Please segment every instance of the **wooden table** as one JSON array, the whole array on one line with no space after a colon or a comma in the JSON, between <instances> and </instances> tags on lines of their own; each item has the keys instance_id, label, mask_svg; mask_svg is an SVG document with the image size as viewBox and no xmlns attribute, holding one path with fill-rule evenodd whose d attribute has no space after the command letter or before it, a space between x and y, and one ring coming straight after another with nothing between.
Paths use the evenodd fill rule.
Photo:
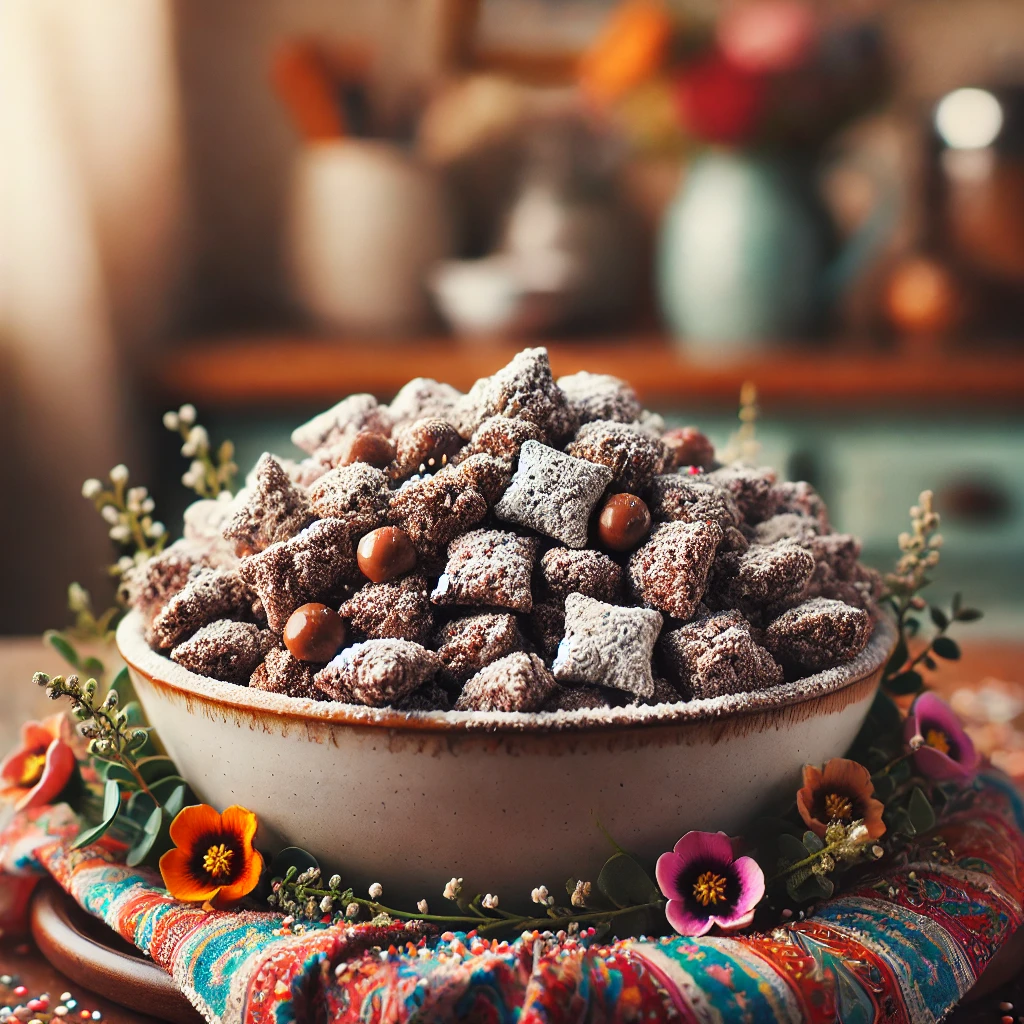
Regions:
<instances>
[{"instance_id":1,"label":"wooden table","mask_svg":"<svg viewBox=\"0 0 1024 1024\"><path fill-rule=\"evenodd\" d=\"M5 751L15 742L20 721L54 712L54 708L31 682L32 672L39 670L55 674L66 670L54 653L43 646L38 638L8 639L0 639L0 705L13 713L0 717L0 752ZM30 942L13 938L0 938L0 974L17 973L33 995L48 991L55 998L65 991L73 992L82 1009L99 1009L108 1024L150 1024L152 1018L117 1007L107 1001L90 996L51 967ZM988 677L1024 682L1024 643L968 641L963 642L963 659L957 663L944 663L934 680L937 689L947 692L964 683L976 683ZM1024 1024L1024 975L1023 971L1015 981L1003 986L995 993L957 1011L950 1019L950 1024L972 1024L989 1021L995 1024L1004 1016L998 1004L1008 1002L1014 1005L1011 1018Z\"/></svg>"}]
</instances>

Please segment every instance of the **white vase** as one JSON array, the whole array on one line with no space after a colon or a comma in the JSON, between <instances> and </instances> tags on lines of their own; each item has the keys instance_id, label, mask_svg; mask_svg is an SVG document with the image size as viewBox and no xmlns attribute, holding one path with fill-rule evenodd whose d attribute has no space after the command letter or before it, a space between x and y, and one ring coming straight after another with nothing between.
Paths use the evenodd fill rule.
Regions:
<instances>
[{"instance_id":1,"label":"white vase","mask_svg":"<svg viewBox=\"0 0 1024 1024\"><path fill-rule=\"evenodd\" d=\"M428 271L451 253L452 241L451 218L439 178L396 146L381 141L337 140L308 145L299 157L292 187L288 257L295 294L312 319L323 329L351 334L400 335L424 331L434 316L427 286Z\"/></svg>"}]
</instances>

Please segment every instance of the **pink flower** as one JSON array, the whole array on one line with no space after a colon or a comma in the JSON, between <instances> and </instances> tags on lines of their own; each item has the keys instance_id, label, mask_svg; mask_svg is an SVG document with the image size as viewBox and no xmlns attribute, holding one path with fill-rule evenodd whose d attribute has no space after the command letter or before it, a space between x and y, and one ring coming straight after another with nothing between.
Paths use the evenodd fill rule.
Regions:
<instances>
[{"instance_id":1,"label":"pink flower","mask_svg":"<svg viewBox=\"0 0 1024 1024\"><path fill-rule=\"evenodd\" d=\"M667 897L666 916L672 927L681 935L696 936L706 934L715 925L726 931L740 930L750 925L754 916L754 909L765 893L765 880L762 870L751 857L734 857L732 843L727 834L690 831L679 840L672 851L661 855L656 866L656 877L662 893Z\"/></svg>"},{"instance_id":2,"label":"pink flower","mask_svg":"<svg viewBox=\"0 0 1024 1024\"><path fill-rule=\"evenodd\" d=\"M909 742L920 736L921 745L917 747L914 757L915 767L924 775L936 781L966 781L976 772L980 760L972 741L962 727L956 715L948 705L933 693L925 692L914 701L905 724L905 738Z\"/></svg>"},{"instance_id":3,"label":"pink flower","mask_svg":"<svg viewBox=\"0 0 1024 1024\"><path fill-rule=\"evenodd\" d=\"M0 790L0 799L14 803L16 810L38 807L53 801L67 785L76 768L76 758L70 742L69 727L63 715L58 713L42 722L28 722L23 725L21 747L10 753L0 766L0 779L5 784Z\"/></svg>"},{"instance_id":4,"label":"pink flower","mask_svg":"<svg viewBox=\"0 0 1024 1024\"><path fill-rule=\"evenodd\" d=\"M809 4L798 0L762 0L755 3L746 2L734 3L725 10L717 23L717 40L724 54L738 67L747 72L764 73L791 71L805 63L814 44L817 28L815 15Z\"/></svg>"}]
</instances>

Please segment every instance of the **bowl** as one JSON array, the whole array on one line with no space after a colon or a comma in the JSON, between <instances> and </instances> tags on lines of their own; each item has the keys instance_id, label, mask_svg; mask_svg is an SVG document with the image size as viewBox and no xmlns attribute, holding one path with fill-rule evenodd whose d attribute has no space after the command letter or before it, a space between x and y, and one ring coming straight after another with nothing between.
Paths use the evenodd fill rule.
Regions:
<instances>
[{"instance_id":1,"label":"bowl","mask_svg":"<svg viewBox=\"0 0 1024 1024\"><path fill-rule=\"evenodd\" d=\"M148 647L137 612L122 620L116 639L150 722L199 797L219 808L238 803L258 814L257 845L265 852L299 844L358 890L380 880L389 900L437 899L448 878L461 875L472 890L497 892L513 907L537 885L558 886L569 876L594 879L611 850L600 829L636 855L653 860L689 829L737 831L755 814L793 797L803 765L845 753L865 718L896 635L889 619L880 620L865 651L843 667L753 694L676 704L549 714L450 712L412 713L298 699L224 683L191 673Z\"/></svg>"}]
</instances>

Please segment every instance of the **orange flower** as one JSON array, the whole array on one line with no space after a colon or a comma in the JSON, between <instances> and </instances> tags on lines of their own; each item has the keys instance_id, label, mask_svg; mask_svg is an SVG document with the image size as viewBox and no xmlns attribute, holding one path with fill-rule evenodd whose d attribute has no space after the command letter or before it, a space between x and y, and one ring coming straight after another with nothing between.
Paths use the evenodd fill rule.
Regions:
<instances>
[{"instance_id":1,"label":"orange flower","mask_svg":"<svg viewBox=\"0 0 1024 1024\"><path fill-rule=\"evenodd\" d=\"M585 93L597 103L610 103L655 74L660 68L673 32L672 17L664 5L656 0L629 0L614 12L593 46L581 59L579 70L581 84Z\"/></svg>"},{"instance_id":2,"label":"orange flower","mask_svg":"<svg viewBox=\"0 0 1024 1024\"><path fill-rule=\"evenodd\" d=\"M63 714L57 714L41 722L27 722L22 726L21 747L10 753L0 766L0 777L4 784L0 791L0 799L14 803L16 810L38 807L51 802L59 796L74 774L77 762L70 742L72 738L69 724Z\"/></svg>"},{"instance_id":3,"label":"orange flower","mask_svg":"<svg viewBox=\"0 0 1024 1024\"><path fill-rule=\"evenodd\" d=\"M165 853L160 859L159 866L164 883L170 894L180 900L191 902L217 902L222 905L237 901L253 890L259 881L263 866L262 856L251 845L257 829L257 820L254 813L235 804L220 814L209 805L201 804L181 809L170 826L170 837L176 848Z\"/></svg>"},{"instance_id":4,"label":"orange flower","mask_svg":"<svg viewBox=\"0 0 1024 1024\"><path fill-rule=\"evenodd\" d=\"M886 827L882 820L883 804L873 797L873 787L869 771L857 762L842 758L833 758L825 764L824 772L809 764L803 768L803 786L797 794L797 804L800 815L810 830L823 839L828 825L835 821L847 824L861 819L868 831L868 837L873 840L884 834Z\"/></svg>"}]
</instances>

